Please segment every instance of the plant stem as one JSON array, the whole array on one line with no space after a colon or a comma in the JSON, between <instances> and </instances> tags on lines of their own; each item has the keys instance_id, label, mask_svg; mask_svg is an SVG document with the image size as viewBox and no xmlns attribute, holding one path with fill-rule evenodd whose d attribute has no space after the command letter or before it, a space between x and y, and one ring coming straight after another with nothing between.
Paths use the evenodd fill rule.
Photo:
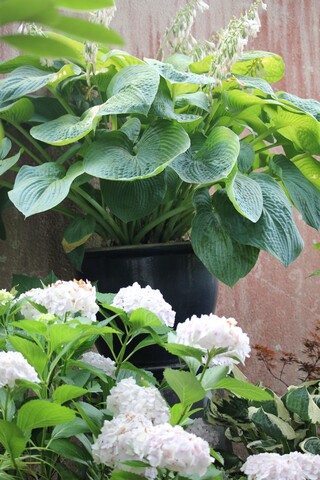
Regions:
<instances>
[{"instance_id":1,"label":"plant stem","mask_svg":"<svg viewBox=\"0 0 320 480\"><path fill-rule=\"evenodd\" d=\"M6 131L6 136L16 144L22 148L23 148L26 153L38 164L40 164L39 165L43 163L35 154L18 139L15 138L11 133L7 132Z\"/></svg>"},{"instance_id":2,"label":"plant stem","mask_svg":"<svg viewBox=\"0 0 320 480\"><path fill-rule=\"evenodd\" d=\"M44 159L49 162L51 161L51 157L49 155L37 142L21 125L17 124L13 124L16 129L25 136L30 143L37 149L39 153L41 153Z\"/></svg>"},{"instance_id":3,"label":"plant stem","mask_svg":"<svg viewBox=\"0 0 320 480\"><path fill-rule=\"evenodd\" d=\"M0 185L6 188L11 189L13 188L13 184L10 183L2 179L0 181Z\"/></svg>"}]
</instances>

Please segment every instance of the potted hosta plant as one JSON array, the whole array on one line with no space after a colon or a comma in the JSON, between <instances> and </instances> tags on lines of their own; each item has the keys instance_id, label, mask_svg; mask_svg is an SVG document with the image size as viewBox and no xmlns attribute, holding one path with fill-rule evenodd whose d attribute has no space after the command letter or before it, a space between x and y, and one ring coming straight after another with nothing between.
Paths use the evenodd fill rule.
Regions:
<instances>
[{"instance_id":1,"label":"potted hosta plant","mask_svg":"<svg viewBox=\"0 0 320 480\"><path fill-rule=\"evenodd\" d=\"M79 53L75 57L49 62L36 57L19 56L1 64L0 73L9 73L0 83L0 113L6 136L2 143L0 173L17 172L13 185L8 179L1 180L1 198L7 197L27 217L52 209L71 218L62 245L80 270L87 240L94 233L101 237L104 246L133 246L139 251L139 245L169 243L190 240L194 252L208 271L222 282L232 286L253 269L262 248L287 266L301 253L303 243L292 216L292 205L298 209L306 223L317 229L320 225L319 163L316 156L320 154L319 102L304 100L284 92L274 92L270 84L283 78L284 70L282 59L274 53L257 51L242 52L249 36L259 31L258 9L262 2L255 2L239 20L234 19L220 35L215 48L211 42L199 43L190 34L195 10L207 8L203 0L192 0L179 14L164 38L170 48L167 57L166 42L161 46L157 59L139 59L128 53L87 44L84 51L82 43L69 39L65 40ZM183 277L184 282L190 277L188 267ZM147 269L131 267L136 274ZM165 268L166 284L171 275ZM12 144L22 149L10 151ZM112 276L120 268L112 266ZM50 95L38 94L45 88ZM102 266L103 262L95 259L95 265ZM181 273L180 266L172 269Z\"/></svg>"}]
</instances>

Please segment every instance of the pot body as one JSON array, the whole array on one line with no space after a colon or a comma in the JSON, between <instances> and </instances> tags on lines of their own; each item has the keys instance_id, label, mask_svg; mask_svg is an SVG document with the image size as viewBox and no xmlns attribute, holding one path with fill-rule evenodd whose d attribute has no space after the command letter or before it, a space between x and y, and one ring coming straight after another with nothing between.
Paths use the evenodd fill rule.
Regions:
<instances>
[{"instance_id":1,"label":"pot body","mask_svg":"<svg viewBox=\"0 0 320 480\"><path fill-rule=\"evenodd\" d=\"M171 244L147 245L131 247L121 247L110 249L98 249L86 251L82 269L82 277L93 282L97 282L97 287L100 292L107 293L117 293L121 287L125 287L137 282L143 287L149 285L153 288L160 290L164 298L172 307L176 314L176 324L184 321L194 315L208 314L214 312L217 299L217 282L206 269L193 252L191 244L187 242ZM153 370L162 369L167 366L173 366L177 359L158 346L150 346L136 353L130 361L139 367ZM98 352L109 357L108 348L104 342L100 340L97 345Z\"/></svg>"}]
</instances>

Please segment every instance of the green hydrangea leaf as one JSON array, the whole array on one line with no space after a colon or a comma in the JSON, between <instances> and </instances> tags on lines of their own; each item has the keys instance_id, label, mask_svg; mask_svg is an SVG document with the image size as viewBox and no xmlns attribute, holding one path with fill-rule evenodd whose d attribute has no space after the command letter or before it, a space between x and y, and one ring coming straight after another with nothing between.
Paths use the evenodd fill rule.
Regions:
<instances>
[{"instance_id":1,"label":"green hydrangea leaf","mask_svg":"<svg viewBox=\"0 0 320 480\"><path fill-rule=\"evenodd\" d=\"M0 418L0 442L9 454L11 458L18 458L22 453L26 447L27 441L25 437L23 432L15 423L6 421ZM8 476L7 478L12 478Z\"/></svg>"},{"instance_id":2,"label":"green hydrangea leaf","mask_svg":"<svg viewBox=\"0 0 320 480\"><path fill-rule=\"evenodd\" d=\"M17 416L17 425L23 432L27 432L37 428L42 428L54 426L67 422L75 418L75 412L69 408L58 405L45 400L31 400L24 404L20 409Z\"/></svg>"}]
</instances>

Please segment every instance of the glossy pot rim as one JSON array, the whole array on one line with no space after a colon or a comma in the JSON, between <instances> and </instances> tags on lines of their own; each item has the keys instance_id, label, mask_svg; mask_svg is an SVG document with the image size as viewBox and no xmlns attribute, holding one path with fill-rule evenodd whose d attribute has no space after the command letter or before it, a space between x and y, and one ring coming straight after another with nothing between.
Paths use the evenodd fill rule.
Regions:
<instances>
[{"instance_id":1,"label":"glossy pot rim","mask_svg":"<svg viewBox=\"0 0 320 480\"><path fill-rule=\"evenodd\" d=\"M85 250L85 256L95 256L101 254L108 256L119 257L129 255L137 256L150 255L158 255L177 254L194 254L192 246L190 240L185 242L159 243L154 244L150 244L134 245L124 246L92 248Z\"/></svg>"}]
</instances>

